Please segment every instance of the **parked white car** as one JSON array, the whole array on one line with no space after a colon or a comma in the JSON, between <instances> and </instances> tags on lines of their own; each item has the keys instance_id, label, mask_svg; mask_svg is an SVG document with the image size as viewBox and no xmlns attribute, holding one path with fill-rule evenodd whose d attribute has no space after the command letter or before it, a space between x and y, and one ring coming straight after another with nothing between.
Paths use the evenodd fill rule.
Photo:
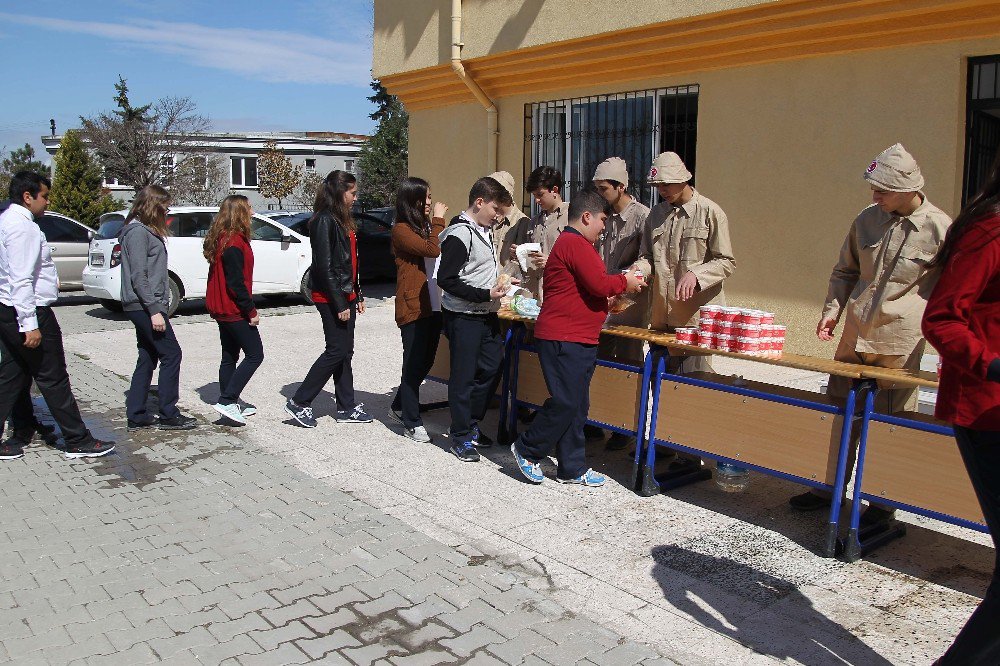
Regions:
<instances>
[{"instance_id":1,"label":"parked white car","mask_svg":"<svg viewBox=\"0 0 1000 666\"><path fill-rule=\"evenodd\" d=\"M287 294L300 293L309 298L308 273L311 262L311 246L308 238L276 222L255 214L252 220L252 247L255 259L253 294L279 298ZM208 265L202 253L204 240L219 207L173 207L168 210L168 224L171 234L167 239L170 302L168 314L173 315L182 300L204 298L207 288ZM90 244L88 265L84 268L82 277L85 294L98 299L106 309L121 311L121 250L117 236L124 223L127 210L102 215L97 235Z\"/></svg>"}]
</instances>

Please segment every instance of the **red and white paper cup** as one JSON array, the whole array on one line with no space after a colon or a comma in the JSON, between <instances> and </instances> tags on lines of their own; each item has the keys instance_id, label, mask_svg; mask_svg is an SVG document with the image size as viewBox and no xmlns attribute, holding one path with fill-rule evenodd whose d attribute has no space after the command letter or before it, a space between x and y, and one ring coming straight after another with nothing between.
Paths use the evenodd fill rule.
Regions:
<instances>
[{"instance_id":1,"label":"red and white paper cup","mask_svg":"<svg viewBox=\"0 0 1000 666\"><path fill-rule=\"evenodd\" d=\"M736 340L736 346L735 351L739 353L754 356L758 355L760 348L760 338L738 337Z\"/></svg>"},{"instance_id":2,"label":"red and white paper cup","mask_svg":"<svg viewBox=\"0 0 1000 666\"><path fill-rule=\"evenodd\" d=\"M740 308L730 307L723 307L720 314L719 318L725 321L731 322L735 322L740 312Z\"/></svg>"},{"instance_id":3,"label":"red and white paper cup","mask_svg":"<svg viewBox=\"0 0 1000 666\"><path fill-rule=\"evenodd\" d=\"M740 323L754 325L760 325L762 312L757 310L749 309L741 309L736 321Z\"/></svg>"},{"instance_id":4,"label":"red and white paper cup","mask_svg":"<svg viewBox=\"0 0 1000 666\"><path fill-rule=\"evenodd\" d=\"M775 313L771 312L765 312L762 312L761 321L762 324L773 324L775 319Z\"/></svg>"},{"instance_id":5,"label":"red and white paper cup","mask_svg":"<svg viewBox=\"0 0 1000 666\"><path fill-rule=\"evenodd\" d=\"M698 329L692 328L677 328L675 331L675 336L676 342L691 345L697 345Z\"/></svg>"},{"instance_id":6,"label":"red and white paper cup","mask_svg":"<svg viewBox=\"0 0 1000 666\"><path fill-rule=\"evenodd\" d=\"M722 306L708 304L700 307L699 314L700 319L705 319L714 320L719 318L722 312Z\"/></svg>"},{"instance_id":7,"label":"red and white paper cup","mask_svg":"<svg viewBox=\"0 0 1000 666\"><path fill-rule=\"evenodd\" d=\"M719 332L719 321L716 319L703 318L699 320L699 330L704 332L715 333Z\"/></svg>"}]
</instances>

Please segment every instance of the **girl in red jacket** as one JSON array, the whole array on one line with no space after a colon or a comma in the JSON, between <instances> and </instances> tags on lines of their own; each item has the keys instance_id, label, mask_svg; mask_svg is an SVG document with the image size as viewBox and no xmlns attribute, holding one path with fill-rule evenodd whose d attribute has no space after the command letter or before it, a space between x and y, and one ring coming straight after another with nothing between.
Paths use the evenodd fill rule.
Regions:
<instances>
[{"instance_id":1,"label":"girl in red jacket","mask_svg":"<svg viewBox=\"0 0 1000 666\"><path fill-rule=\"evenodd\" d=\"M247 198L241 195L231 195L224 199L205 239L203 253L209 264L206 305L208 311L218 324L222 351L219 373L220 397L214 407L223 417L240 424L246 424L246 417L256 413L256 408L239 400L242 391L263 361L263 347L258 329L259 319L252 296L254 257L250 242L252 209ZM244 355L243 361L236 366L241 350Z\"/></svg>"},{"instance_id":2,"label":"girl in red jacket","mask_svg":"<svg viewBox=\"0 0 1000 666\"><path fill-rule=\"evenodd\" d=\"M951 227L934 263L942 267L941 276L926 307L922 327L924 335L939 353L942 361L936 416L953 424L958 446L980 504L995 545L1000 553L1000 158L999 154L981 192L968 203ZM947 652L935 664L968 666L1000 663L1000 565L999 561L985 597Z\"/></svg>"}]
</instances>

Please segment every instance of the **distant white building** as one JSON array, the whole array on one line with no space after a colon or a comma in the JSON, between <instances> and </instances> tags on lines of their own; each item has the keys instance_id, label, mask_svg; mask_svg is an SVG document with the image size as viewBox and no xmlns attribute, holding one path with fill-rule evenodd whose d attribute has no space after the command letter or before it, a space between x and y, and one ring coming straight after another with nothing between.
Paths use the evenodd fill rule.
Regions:
<instances>
[{"instance_id":1,"label":"distant white building","mask_svg":"<svg viewBox=\"0 0 1000 666\"><path fill-rule=\"evenodd\" d=\"M207 133L200 135L201 140L193 145L211 154L224 156L228 161L230 191L248 196L253 207L259 211L277 207L276 201L263 198L258 192L257 169L257 156L264 148L265 143L273 141L295 165L301 166L304 173L316 173L323 175L335 169L356 173L357 156L368 137L364 135L317 131L297 132ZM115 197L125 203L131 200L133 192L132 186L109 179L104 183ZM41 137L47 153L54 156L62 139L61 134ZM285 202L285 208L294 207Z\"/></svg>"}]
</instances>

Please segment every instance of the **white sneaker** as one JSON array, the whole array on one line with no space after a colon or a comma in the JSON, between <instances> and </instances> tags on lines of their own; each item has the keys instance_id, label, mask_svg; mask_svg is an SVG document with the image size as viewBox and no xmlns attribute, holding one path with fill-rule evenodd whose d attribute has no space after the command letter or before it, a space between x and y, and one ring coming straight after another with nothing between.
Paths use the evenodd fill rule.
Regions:
<instances>
[{"instance_id":1,"label":"white sneaker","mask_svg":"<svg viewBox=\"0 0 1000 666\"><path fill-rule=\"evenodd\" d=\"M240 409L239 405L235 403L224 405L220 403L216 403L212 407L224 417L229 420L242 425L246 425L247 421Z\"/></svg>"},{"instance_id":2,"label":"white sneaker","mask_svg":"<svg viewBox=\"0 0 1000 666\"><path fill-rule=\"evenodd\" d=\"M404 435L412 440L422 443L428 443L432 441L430 436L424 426L420 425L412 429L408 428L404 428Z\"/></svg>"},{"instance_id":3,"label":"white sneaker","mask_svg":"<svg viewBox=\"0 0 1000 666\"><path fill-rule=\"evenodd\" d=\"M241 401L239 404L241 413L245 417L253 416L257 413L257 409L254 405L247 403Z\"/></svg>"}]
</instances>

